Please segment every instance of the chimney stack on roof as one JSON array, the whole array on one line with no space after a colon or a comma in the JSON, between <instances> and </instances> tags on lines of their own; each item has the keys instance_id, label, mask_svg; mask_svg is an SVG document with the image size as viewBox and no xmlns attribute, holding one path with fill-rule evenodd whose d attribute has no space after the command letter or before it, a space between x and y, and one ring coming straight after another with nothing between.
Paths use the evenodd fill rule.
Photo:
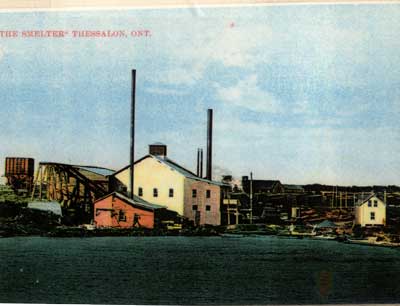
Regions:
<instances>
[{"instance_id":1,"label":"chimney stack on roof","mask_svg":"<svg viewBox=\"0 0 400 306\"><path fill-rule=\"evenodd\" d=\"M157 143L151 144L149 146L149 154L152 155L156 156L165 157L167 156L167 147L165 144L158 142Z\"/></svg>"}]
</instances>

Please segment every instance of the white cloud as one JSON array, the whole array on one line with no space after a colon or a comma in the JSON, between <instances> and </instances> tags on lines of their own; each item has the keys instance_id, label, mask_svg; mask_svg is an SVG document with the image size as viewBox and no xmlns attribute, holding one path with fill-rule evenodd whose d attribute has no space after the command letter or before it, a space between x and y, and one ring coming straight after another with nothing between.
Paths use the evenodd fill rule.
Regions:
<instances>
[{"instance_id":1,"label":"white cloud","mask_svg":"<svg viewBox=\"0 0 400 306\"><path fill-rule=\"evenodd\" d=\"M238 116L229 116L215 124L215 138L218 139L216 153L215 162L222 166L236 165L232 168L233 174L241 175L252 170L260 178L271 178L280 179L285 182L300 183L314 183L312 182L339 184L386 184L398 181L399 177L398 173L399 167L396 163L396 157L391 153L399 147L398 131L385 127L374 129L306 126L302 128L290 127L285 128L275 127L268 122L260 123L243 121Z\"/></svg>"},{"instance_id":2,"label":"white cloud","mask_svg":"<svg viewBox=\"0 0 400 306\"><path fill-rule=\"evenodd\" d=\"M275 113L281 110L281 106L279 101L270 93L264 90L259 87L256 75L251 75L246 78L237 82L236 85L229 87L223 87L218 84L215 85L217 97L222 101L228 104L248 109L256 112Z\"/></svg>"},{"instance_id":3,"label":"white cloud","mask_svg":"<svg viewBox=\"0 0 400 306\"><path fill-rule=\"evenodd\" d=\"M179 90L167 88L157 87L148 87L150 88L146 88L145 91L152 94L163 95L169 95L178 96L182 96L187 94L188 93L182 90Z\"/></svg>"},{"instance_id":4,"label":"white cloud","mask_svg":"<svg viewBox=\"0 0 400 306\"><path fill-rule=\"evenodd\" d=\"M211 43L213 46L213 51L211 54L211 60L222 63L225 67L240 67L249 68L254 67L257 63L266 61L269 56L268 48L261 48L266 45L266 43L272 39L272 32L268 25L263 25L243 24L239 23L232 26L227 26Z\"/></svg>"},{"instance_id":5,"label":"white cloud","mask_svg":"<svg viewBox=\"0 0 400 306\"><path fill-rule=\"evenodd\" d=\"M206 19L194 19L186 30L182 30L183 25L179 23L168 25L168 32L171 37L159 36L152 37L152 44L156 46L160 45L164 48L157 50L157 57L163 60L164 71L156 76L152 77L151 81L155 83L161 83L180 86L185 85L193 86L204 78L204 72L207 67L220 64L227 68L237 67L249 69L254 67L261 62L266 62L269 57L270 51L265 46L271 38L272 32L268 25L256 25L249 23L235 23L232 27L229 20L218 21ZM165 28L161 29L155 28L152 30L156 33L165 32Z\"/></svg>"},{"instance_id":6,"label":"white cloud","mask_svg":"<svg viewBox=\"0 0 400 306\"><path fill-rule=\"evenodd\" d=\"M194 65L191 67L180 66L169 69L166 69L158 75L151 76L151 81L155 83L160 83L169 85L182 86L191 86L195 85L197 81L201 79L203 72L203 67L199 65Z\"/></svg>"},{"instance_id":7,"label":"white cloud","mask_svg":"<svg viewBox=\"0 0 400 306\"><path fill-rule=\"evenodd\" d=\"M294 105L292 109L292 112L295 114L314 114L317 112L312 106L310 102L310 101L305 99L305 100L298 101L294 103Z\"/></svg>"}]
</instances>

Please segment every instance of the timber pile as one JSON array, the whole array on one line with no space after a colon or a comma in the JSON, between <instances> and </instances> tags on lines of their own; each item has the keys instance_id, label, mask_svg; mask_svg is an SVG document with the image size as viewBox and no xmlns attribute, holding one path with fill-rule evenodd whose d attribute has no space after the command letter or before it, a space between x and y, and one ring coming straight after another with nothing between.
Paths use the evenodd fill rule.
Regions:
<instances>
[{"instance_id":1,"label":"timber pile","mask_svg":"<svg viewBox=\"0 0 400 306\"><path fill-rule=\"evenodd\" d=\"M19 196L8 186L0 185L0 237L5 237L25 235L40 235L52 229L59 224L59 217L50 212L31 209L27 208L27 205L29 198Z\"/></svg>"},{"instance_id":2,"label":"timber pile","mask_svg":"<svg viewBox=\"0 0 400 306\"><path fill-rule=\"evenodd\" d=\"M10 186L4 185L0 185L0 204L7 203L27 204L28 200L28 198L17 195Z\"/></svg>"}]
</instances>

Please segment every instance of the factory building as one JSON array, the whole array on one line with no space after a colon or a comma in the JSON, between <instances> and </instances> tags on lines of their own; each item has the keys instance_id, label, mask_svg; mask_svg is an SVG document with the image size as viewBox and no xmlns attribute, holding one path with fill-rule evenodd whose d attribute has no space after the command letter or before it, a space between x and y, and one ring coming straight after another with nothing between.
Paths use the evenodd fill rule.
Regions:
<instances>
[{"instance_id":1,"label":"factory building","mask_svg":"<svg viewBox=\"0 0 400 306\"><path fill-rule=\"evenodd\" d=\"M51 162L40 162L33 187L32 198L36 200L56 201L60 203L62 208L63 214L68 223L75 224L90 223L93 217L93 204L95 200L100 198L109 193L108 186L108 176L116 172L110 169L93 166L85 166Z\"/></svg>"},{"instance_id":2,"label":"factory building","mask_svg":"<svg viewBox=\"0 0 400 306\"><path fill-rule=\"evenodd\" d=\"M200 177L176 163L167 157L167 146L159 143L157 143L149 146L149 154L138 160L134 164L134 194L145 201L161 205L165 205L168 209L176 212L192 221L197 225L221 225L221 188L225 184ZM130 167L127 166L113 174L110 178L110 188L117 191L130 193L129 187L130 173Z\"/></svg>"},{"instance_id":3,"label":"factory building","mask_svg":"<svg viewBox=\"0 0 400 306\"><path fill-rule=\"evenodd\" d=\"M251 183L248 177L249 176L243 176L242 179L242 187L244 192L249 193L250 193L250 184L252 185L252 189L253 193L266 193L277 194L286 192L284 187L279 180L252 180Z\"/></svg>"},{"instance_id":4,"label":"factory building","mask_svg":"<svg viewBox=\"0 0 400 306\"><path fill-rule=\"evenodd\" d=\"M136 227L152 229L160 224L162 217L166 210L164 206L154 204L147 202L140 198L135 196L133 200L117 192L114 192L99 199L94 202L94 222L97 227L103 227L126 228Z\"/></svg>"}]
</instances>

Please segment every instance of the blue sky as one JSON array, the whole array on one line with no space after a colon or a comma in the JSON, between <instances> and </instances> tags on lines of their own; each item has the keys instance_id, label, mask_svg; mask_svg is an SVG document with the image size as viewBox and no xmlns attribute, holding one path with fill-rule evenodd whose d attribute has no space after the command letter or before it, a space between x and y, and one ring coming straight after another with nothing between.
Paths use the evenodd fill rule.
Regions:
<instances>
[{"instance_id":1,"label":"blue sky","mask_svg":"<svg viewBox=\"0 0 400 306\"><path fill-rule=\"evenodd\" d=\"M353 5L296 5L150 10L19 12L0 14L0 29L31 30L124 30L149 29L152 34L149 38L93 39L44 39L0 38L0 97L2 112L0 124L0 172L4 173L4 156L31 156L36 160L97 165L118 169L129 162L130 69L137 68L137 130L136 157L146 154L148 143L160 141L168 145L171 158L191 169L195 169L197 148L206 145L206 109L214 108L214 156L215 174L230 173L237 177L253 172L255 178L278 179L285 183L320 183L345 185L400 184L400 113L400 4Z\"/></svg>"}]
</instances>

